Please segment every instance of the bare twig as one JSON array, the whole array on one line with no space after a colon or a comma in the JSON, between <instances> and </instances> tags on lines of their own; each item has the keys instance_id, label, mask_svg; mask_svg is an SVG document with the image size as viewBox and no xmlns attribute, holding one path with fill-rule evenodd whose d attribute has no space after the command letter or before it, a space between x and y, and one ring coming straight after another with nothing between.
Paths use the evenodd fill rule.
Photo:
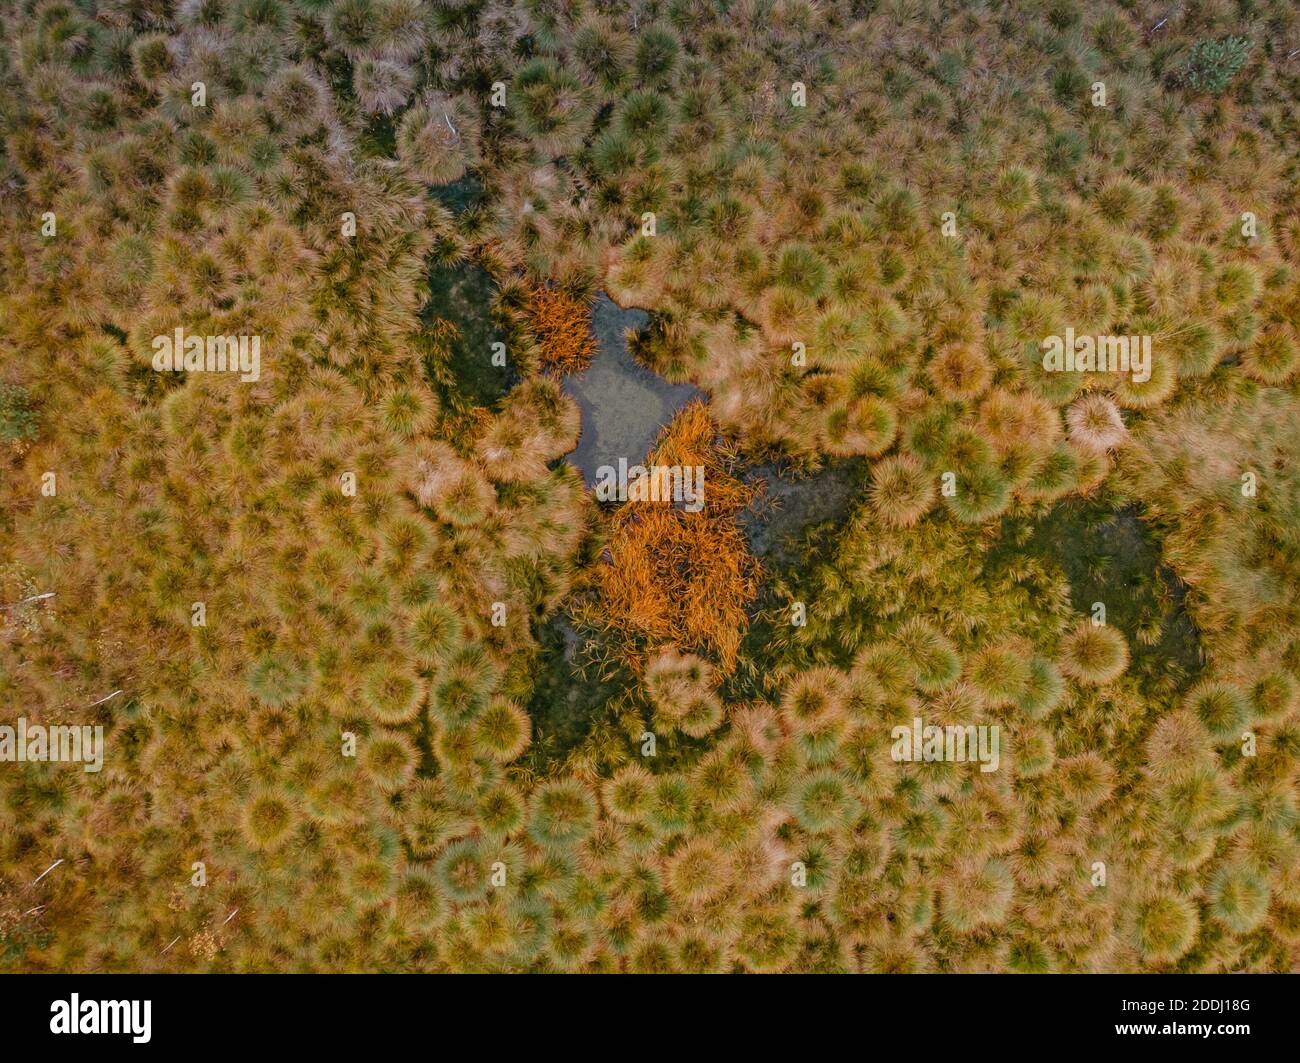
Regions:
<instances>
[{"instance_id":1,"label":"bare twig","mask_svg":"<svg viewBox=\"0 0 1300 1063\"><path fill-rule=\"evenodd\" d=\"M1173 8L1167 15L1162 18L1152 27L1147 32L1146 36L1149 38L1167 24L1172 17L1180 12L1182 8L1181 2Z\"/></svg>"},{"instance_id":2,"label":"bare twig","mask_svg":"<svg viewBox=\"0 0 1300 1063\"><path fill-rule=\"evenodd\" d=\"M42 880L47 875L58 866L64 862L64 858L60 858L32 882L31 885L34 886Z\"/></svg>"},{"instance_id":3,"label":"bare twig","mask_svg":"<svg viewBox=\"0 0 1300 1063\"><path fill-rule=\"evenodd\" d=\"M5 610L18 608L29 603L55 597L57 592L45 592L45 593L34 595L12 604L0 606L0 608Z\"/></svg>"},{"instance_id":4,"label":"bare twig","mask_svg":"<svg viewBox=\"0 0 1300 1063\"><path fill-rule=\"evenodd\" d=\"M122 690L119 689L91 704L88 708L97 706L108 701L122 693Z\"/></svg>"}]
</instances>

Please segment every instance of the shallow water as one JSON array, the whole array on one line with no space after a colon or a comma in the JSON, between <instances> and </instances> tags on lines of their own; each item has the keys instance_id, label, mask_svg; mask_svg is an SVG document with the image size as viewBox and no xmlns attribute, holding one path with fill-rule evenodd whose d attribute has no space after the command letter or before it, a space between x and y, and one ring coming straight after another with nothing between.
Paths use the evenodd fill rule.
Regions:
<instances>
[{"instance_id":1,"label":"shallow water","mask_svg":"<svg viewBox=\"0 0 1300 1063\"><path fill-rule=\"evenodd\" d=\"M1124 633L1132 659L1131 671L1159 680L1185 683L1203 669L1204 656L1198 632L1184 606L1186 588L1161 561L1160 546L1134 504L1111 510L1103 503L1071 497L1059 502L1047 517L1039 523L1025 549L1045 556L1061 567L1069 580L1073 608L1082 615L1090 615L1094 602L1105 602L1108 622L1114 624ZM1136 637L1140 622L1159 620L1159 638L1148 646Z\"/></svg>"},{"instance_id":2,"label":"shallow water","mask_svg":"<svg viewBox=\"0 0 1300 1063\"><path fill-rule=\"evenodd\" d=\"M633 465L643 460L661 430L681 407L694 399L708 396L692 384L672 384L636 362L628 351L625 332L642 328L649 318L645 310L621 308L602 292L594 304L592 326L599 350L586 372L566 378L563 389L578 402L583 425L577 447L564 458L580 470L588 487L595 483L598 469L604 465L616 466L621 457Z\"/></svg>"},{"instance_id":3,"label":"shallow water","mask_svg":"<svg viewBox=\"0 0 1300 1063\"><path fill-rule=\"evenodd\" d=\"M458 214L465 210L481 205L485 199L481 181L475 173L469 172L456 181L432 188L431 193L436 200L454 213Z\"/></svg>"},{"instance_id":4,"label":"shallow water","mask_svg":"<svg viewBox=\"0 0 1300 1063\"><path fill-rule=\"evenodd\" d=\"M451 321L460 333L450 344L450 356L445 367L425 366L429 381L445 403L459 409L475 406L495 408L508 391L519 382L520 376L509 358L505 366L493 366L492 361L492 343L505 340L493 319L492 308L497 289L495 281L485 268L475 260L442 266L431 253L428 265L429 298L420 315L426 323L441 318ZM432 188L431 198L458 215L481 206L484 196L481 180L474 172L468 172L457 181Z\"/></svg>"},{"instance_id":5,"label":"shallow water","mask_svg":"<svg viewBox=\"0 0 1300 1063\"><path fill-rule=\"evenodd\" d=\"M739 522L753 552L770 566L785 567L800 560L800 545L805 533L815 525L826 523L839 524L849 516L863 489L868 464L862 457L830 461L815 473L797 477L771 464L754 465L743 473L746 480L762 480L765 484L764 496L754 507L740 515Z\"/></svg>"},{"instance_id":6,"label":"shallow water","mask_svg":"<svg viewBox=\"0 0 1300 1063\"><path fill-rule=\"evenodd\" d=\"M460 396L470 404L493 408L520 379L511 361L502 367L492 365L492 343L504 339L492 320L491 308L496 286L490 274L476 262L454 266L431 266L429 276L430 298L423 311L426 322L437 316L451 321L458 327L459 335L451 344L449 368Z\"/></svg>"},{"instance_id":7,"label":"shallow water","mask_svg":"<svg viewBox=\"0 0 1300 1063\"><path fill-rule=\"evenodd\" d=\"M584 636L577 632L563 610L533 628L539 649L530 670L533 686L527 706L533 727L533 741L524 758L535 771L548 770L589 735L594 724L607 715L607 703L628 685L632 676L620 674L611 681L602 681L594 668L582 671L580 657Z\"/></svg>"}]
</instances>

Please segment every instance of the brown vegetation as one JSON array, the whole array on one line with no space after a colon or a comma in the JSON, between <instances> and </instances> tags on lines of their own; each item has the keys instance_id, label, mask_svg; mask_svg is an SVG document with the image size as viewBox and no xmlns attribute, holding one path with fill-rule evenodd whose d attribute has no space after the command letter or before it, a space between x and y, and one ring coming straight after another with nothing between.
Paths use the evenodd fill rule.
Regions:
<instances>
[{"instance_id":1,"label":"brown vegetation","mask_svg":"<svg viewBox=\"0 0 1300 1063\"><path fill-rule=\"evenodd\" d=\"M561 288L539 285L532 290L530 298L532 315L530 324L541 348L541 364L543 369L558 376L582 372L589 366L598 346L590 328L591 315L589 305Z\"/></svg>"},{"instance_id":2,"label":"brown vegetation","mask_svg":"<svg viewBox=\"0 0 1300 1063\"><path fill-rule=\"evenodd\" d=\"M717 439L717 430L704 404L696 403L684 408L662 434L646 465L702 466L704 470L704 505L698 512L688 512L681 504L668 501L629 501L613 516L607 562L599 565L596 576L600 599L591 614L600 626L626 630L648 639L715 654L727 672L734 667L740 642L749 622L745 611L757 595L759 568L735 520L738 513L751 503L758 489L733 477L735 455L728 444Z\"/></svg>"}]
</instances>

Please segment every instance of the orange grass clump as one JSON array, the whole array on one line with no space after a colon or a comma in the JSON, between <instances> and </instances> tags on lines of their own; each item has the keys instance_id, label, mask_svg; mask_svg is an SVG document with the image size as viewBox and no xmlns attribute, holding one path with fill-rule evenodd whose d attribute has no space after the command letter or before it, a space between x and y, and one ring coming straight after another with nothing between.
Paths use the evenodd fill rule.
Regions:
<instances>
[{"instance_id":1,"label":"orange grass clump","mask_svg":"<svg viewBox=\"0 0 1300 1063\"><path fill-rule=\"evenodd\" d=\"M748 625L747 606L756 598L760 569L735 519L760 490L732 476L736 454L727 442L717 442L717 429L702 402L686 406L663 431L646 466L704 467L703 506L695 513L672 501L629 500L613 516L607 559L594 574L600 594L595 621L607 629L622 628L657 642L713 653L728 673L734 668L740 643Z\"/></svg>"},{"instance_id":2,"label":"orange grass clump","mask_svg":"<svg viewBox=\"0 0 1300 1063\"><path fill-rule=\"evenodd\" d=\"M561 289L542 286L533 289L530 300L532 312L531 328L540 345L542 366L546 371L559 375L583 371L589 366L598 346L590 328L591 315L589 305Z\"/></svg>"}]
</instances>

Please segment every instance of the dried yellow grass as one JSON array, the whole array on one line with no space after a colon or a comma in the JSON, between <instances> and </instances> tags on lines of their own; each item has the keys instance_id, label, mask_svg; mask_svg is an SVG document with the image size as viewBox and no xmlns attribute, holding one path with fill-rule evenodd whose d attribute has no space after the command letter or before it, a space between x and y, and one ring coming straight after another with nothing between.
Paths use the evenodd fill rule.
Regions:
<instances>
[{"instance_id":1,"label":"dried yellow grass","mask_svg":"<svg viewBox=\"0 0 1300 1063\"><path fill-rule=\"evenodd\" d=\"M748 625L747 607L756 599L760 570L735 519L752 500L759 490L731 475L736 456L728 443L719 441L716 427L703 403L695 403L683 409L661 435L648 465L704 466L704 506L695 513L669 501L627 501L613 517L606 562L597 567L596 578L600 601L596 614L607 629L626 630L654 641L713 654L726 672L734 669L740 643Z\"/></svg>"},{"instance_id":2,"label":"dried yellow grass","mask_svg":"<svg viewBox=\"0 0 1300 1063\"><path fill-rule=\"evenodd\" d=\"M590 364L598 346L590 328L591 314L590 306L561 289L542 285L533 289L530 300L532 313L531 328L539 343L543 369L557 375L584 371Z\"/></svg>"}]
</instances>

